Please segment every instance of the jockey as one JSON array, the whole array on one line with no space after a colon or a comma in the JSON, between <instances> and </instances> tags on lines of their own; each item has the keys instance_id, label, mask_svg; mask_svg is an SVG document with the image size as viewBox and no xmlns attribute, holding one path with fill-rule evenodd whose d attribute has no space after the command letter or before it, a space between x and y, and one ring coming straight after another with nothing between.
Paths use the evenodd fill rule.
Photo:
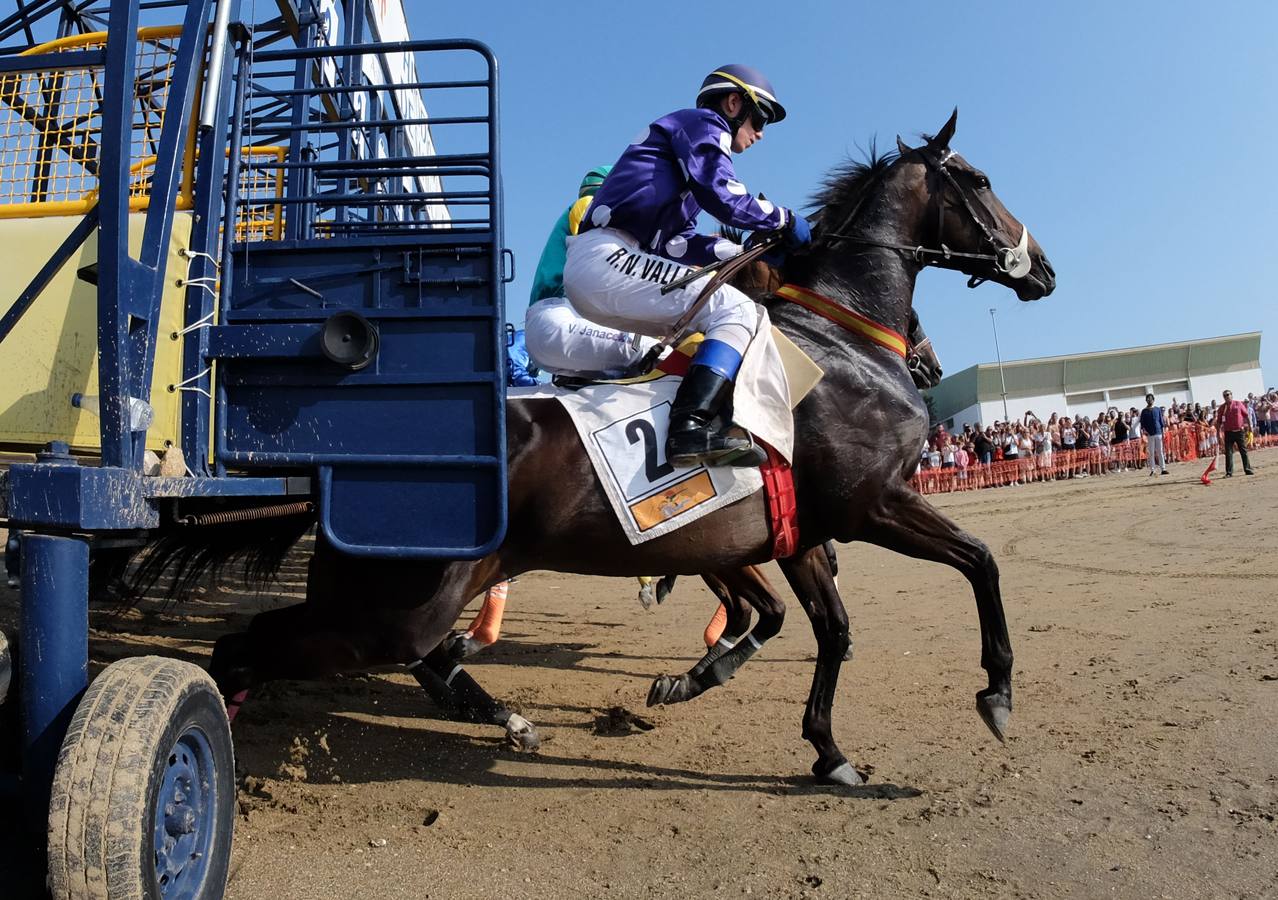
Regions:
<instances>
[{"instance_id":1,"label":"jockey","mask_svg":"<svg viewBox=\"0 0 1278 900\"><path fill-rule=\"evenodd\" d=\"M564 277L566 293L573 306L590 320L615 328L660 337L696 301L703 280L664 296L660 290L692 267L724 260L740 252L740 246L724 239L695 233L696 218L703 209L724 224L749 231L782 233L790 250L810 243L810 225L798 214L749 193L735 175L732 158L762 138L765 125L781 121L786 114L768 80L751 67L728 64L704 78L695 108L675 111L651 123L624 152L592 201L577 237L570 239ZM712 423L729 402L742 355L758 329L759 317L755 304L743 292L726 285L717 289L690 325L707 334L678 390L672 407L666 459L676 466L762 463L762 453L747 439L714 429Z\"/></svg>"},{"instance_id":2,"label":"jockey","mask_svg":"<svg viewBox=\"0 0 1278 900\"><path fill-rule=\"evenodd\" d=\"M539 383L537 379L539 371L527 348L525 331L521 329L513 331L508 340L506 351L507 385L513 387L535 386Z\"/></svg>"},{"instance_id":3,"label":"jockey","mask_svg":"<svg viewBox=\"0 0 1278 900\"><path fill-rule=\"evenodd\" d=\"M557 221L544 247L534 278L525 325L525 333L528 352L538 367L555 374L618 377L623 375L656 344L656 340L605 327L582 317L564 297L563 272L569 238L577 234L581 220L594 195L613 167L599 166L589 171L581 183L578 200L563 213Z\"/></svg>"}]
</instances>

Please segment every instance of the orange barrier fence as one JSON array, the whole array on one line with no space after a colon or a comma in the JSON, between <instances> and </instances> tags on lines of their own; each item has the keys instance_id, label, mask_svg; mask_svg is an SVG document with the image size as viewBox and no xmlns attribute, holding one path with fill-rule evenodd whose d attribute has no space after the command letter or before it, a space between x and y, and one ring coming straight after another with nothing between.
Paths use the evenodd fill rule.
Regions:
<instances>
[{"instance_id":1,"label":"orange barrier fence","mask_svg":"<svg viewBox=\"0 0 1278 900\"><path fill-rule=\"evenodd\" d=\"M921 494L937 494L1043 481L1100 475L1145 467L1147 463L1147 438L1110 445L1059 451L960 467L919 469L910 482ZM1182 462L1210 458L1222 450L1219 434L1214 429L1193 424L1173 426L1164 435L1164 452L1167 462ZM1261 436L1254 433L1248 443L1248 451L1278 446L1278 435Z\"/></svg>"}]
</instances>

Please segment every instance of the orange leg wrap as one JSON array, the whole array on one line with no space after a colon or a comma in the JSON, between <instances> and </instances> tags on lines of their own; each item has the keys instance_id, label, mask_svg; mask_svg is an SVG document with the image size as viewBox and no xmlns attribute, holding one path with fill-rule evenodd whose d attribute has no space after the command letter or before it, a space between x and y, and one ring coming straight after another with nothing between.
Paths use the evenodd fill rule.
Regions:
<instances>
[{"instance_id":1,"label":"orange leg wrap","mask_svg":"<svg viewBox=\"0 0 1278 900\"><path fill-rule=\"evenodd\" d=\"M466 633L479 643L485 646L492 644L499 638L507 598L509 582L501 582L489 588L481 607Z\"/></svg>"},{"instance_id":2,"label":"orange leg wrap","mask_svg":"<svg viewBox=\"0 0 1278 900\"><path fill-rule=\"evenodd\" d=\"M725 606L721 603L717 608L712 618L706 627L703 637L707 647L713 647L722 635L726 625L727 617L727 611Z\"/></svg>"}]
</instances>

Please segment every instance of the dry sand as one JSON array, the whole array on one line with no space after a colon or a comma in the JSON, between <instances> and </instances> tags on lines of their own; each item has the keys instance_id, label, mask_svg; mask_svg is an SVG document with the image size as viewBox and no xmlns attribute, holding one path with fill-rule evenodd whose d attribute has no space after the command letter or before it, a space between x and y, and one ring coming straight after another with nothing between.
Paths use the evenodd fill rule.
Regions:
<instances>
[{"instance_id":1,"label":"dry sand","mask_svg":"<svg viewBox=\"0 0 1278 900\"><path fill-rule=\"evenodd\" d=\"M1148 479L1142 473L941 497L936 504L991 546L998 560L1016 657L1014 713L1006 746L995 742L974 713L974 694L983 684L975 608L968 585L955 571L859 545L840 547L841 583L853 623L856 659L845 665L835 710L836 735L854 765L873 769L870 785L856 789L817 787L807 774L815 754L799 735L815 643L797 601L785 628L731 683L686 705L650 710L642 705L652 676L685 670L700 654L700 632L715 602L702 585L685 578L665 606L644 613L632 581L533 573L513 585L503 641L476 658L470 672L539 725L546 741L537 756L506 750L496 729L443 722L412 679L401 673L269 686L254 695L234 727L241 787L230 898L342 898L811 897L1257 898L1278 896L1278 611L1270 512L1278 503L1278 455L1259 453L1260 474L1199 486L1200 465L1173 466L1173 477ZM213 638L280 600L217 592L180 610L96 618L95 661L157 651L205 662ZM618 727L618 706L656 726L648 730ZM0 618L11 622L16 597L0 597ZM0 882L17 889L10 850Z\"/></svg>"}]
</instances>

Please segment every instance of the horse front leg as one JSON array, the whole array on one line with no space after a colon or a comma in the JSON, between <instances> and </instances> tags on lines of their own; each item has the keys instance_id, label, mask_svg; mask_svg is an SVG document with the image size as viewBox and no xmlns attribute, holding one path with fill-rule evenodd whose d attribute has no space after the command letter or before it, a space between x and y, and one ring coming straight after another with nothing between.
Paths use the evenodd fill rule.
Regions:
<instances>
[{"instance_id":1,"label":"horse front leg","mask_svg":"<svg viewBox=\"0 0 1278 900\"><path fill-rule=\"evenodd\" d=\"M851 647L847 614L834 577L833 549L826 545L813 548L802 555L780 560L779 565L809 618L818 647L817 661L803 721L803 737L812 744L818 755L811 769L819 782L855 786L863 783L863 779L838 748L832 732L832 710L840 669Z\"/></svg>"},{"instance_id":2,"label":"horse front leg","mask_svg":"<svg viewBox=\"0 0 1278 900\"><path fill-rule=\"evenodd\" d=\"M663 675L654 680L647 699L648 706L685 702L731 679L739 668L762 647L763 643L779 632L784 620L785 608L759 567L748 566L741 569L722 572L703 577L727 610L728 618L723 633L689 671L679 676ZM759 621L746 633L750 618L750 607L759 613Z\"/></svg>"},{"instance_id":3,"label":"horse front leg","mask_svg":"<svg viewBox=\"0 0 1278 900\"><path fill-rule=\"evenodd\" d=\"M540 746L540 736L533 723L496 700L453 658L450 650L441 644L421 659L407 666L418 682L447 715L455 720L494 725L505 729L507 742L517 751L535 752Z\"/></svg>"},{"instance_id":4,"label":"horse front leg","mask_svg":"<svg viewBox=\"0 0 1278 900\"><path fill-rule=\"evenodd\" d=\"M988 687L977 693L976 704L981 719L1000 742L1005 741L1006 727L1012 708L1012 690L1011 677L1013 657L999 584L999 572L993 556L985 544L960 528L903 483L886 492L877 507L872 510L861 539L914 558L943 563L957 569L972 585L977 605L982 645L981 665L988 674Z\"/></svg>"}]
</instances>

